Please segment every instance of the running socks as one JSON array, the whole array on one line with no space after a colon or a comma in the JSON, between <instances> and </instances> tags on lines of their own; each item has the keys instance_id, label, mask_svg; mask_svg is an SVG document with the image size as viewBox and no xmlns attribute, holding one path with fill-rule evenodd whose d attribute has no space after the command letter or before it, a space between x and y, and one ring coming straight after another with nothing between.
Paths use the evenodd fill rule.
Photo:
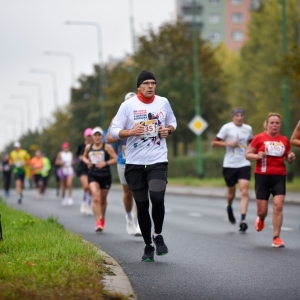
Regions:
<instances>
[{"instance_id":1,"label":"running socks","mask_svg":"<svg viewBox=\"0 0 300 300\"><path fill-rule=\"evenodd\" d=\"M88 199L89 193L88 191L84 191L83 196L83 200L82 198L83 203L86 203Z\"/></svg>"},{"instance_id":2,"label":"running socks","mask_svg":"<svg viewBox=\"0 0 300 300\"><path fill-rule=\"evenodd\" d=\"M245 221L246 217L246 214L241 214L241 221Z\"/></svg>"},{"instance_id":3,"label":"running socks","mask_svg":"<svg viewBox=\"0 0 300 300\"><path fill-rule=\"evenodd\" d=\"M133 219L133 215L131 211L130 212L126 212L127 217L131 222Z\"/></svg>"}]
</instances>

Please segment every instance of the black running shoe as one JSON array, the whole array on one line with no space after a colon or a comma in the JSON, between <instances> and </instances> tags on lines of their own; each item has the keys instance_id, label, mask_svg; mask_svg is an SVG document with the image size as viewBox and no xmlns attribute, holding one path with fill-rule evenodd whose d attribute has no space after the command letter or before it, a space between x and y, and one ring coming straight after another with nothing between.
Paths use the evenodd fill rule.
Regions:
<instances>
[{"instance_id":1,"label":"black running shoe","mask_svg":"<svg viewBox=\"0 0 300 300\"><path fill-rule=\"evenodd\" d=\"M245 221L241 221L239 227L240 227L239 231L245 233L248 228L248 226L246 222Z\"/></svg>"},{"instance_id":2,"label":"black running shoe","mask_svg":"<svg viewBox=\"0 0 300 300\"><path fill-rule=\"evenodd\" d=\"M144 253L142 257L142 261L147 262L153 262L154 260L154 252L155 250L153 246L151 245L146 245L144 249Z\"/></svg>"},{"instance_id":3,"label":"black running shoe","mask_svg":"<svg viewBox=\"0 0 300 300\"><path fill-rule=\"evenodd\" d=\"M235 224L236 222L236 220L234 216L232 207L231 206L227 206L227 208L228 218L231 224Z\"/></svg>"},{"instance_id":4,"label":"black running shoe","mask_svg":"<svg viewBox=\"0 0 300 300\"><path fill-rule=\"evenodd\" d=\"M161 235L157 235L155 238L153 235L153 241L156 247L156 254L160 256L164 255L168 253L168 249L165 243L164 242L163 236Z\"/></svg>"}]
</instances>

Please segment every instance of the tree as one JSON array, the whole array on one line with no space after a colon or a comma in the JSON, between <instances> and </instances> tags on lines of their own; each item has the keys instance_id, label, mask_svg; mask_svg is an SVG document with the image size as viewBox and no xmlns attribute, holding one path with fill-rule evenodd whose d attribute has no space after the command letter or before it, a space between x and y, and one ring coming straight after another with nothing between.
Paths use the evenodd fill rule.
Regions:
<instances>
[{"instance_id":1,"label":"tree","mask_svg":"<svg viewBox=\"0 0 300 300\"><path fill-rule=\"evenodd\" d=\"M245 108L248 117L248 121L253 127L255 132L261 131L263 122L268 112L273 111L283 113L282 84L282 73L280 61L283 59L282 42L282 33L281 22L282 20L281 1L274 0L263 1L259 10L252 13L248 26L248 39L240 54L240 59L236 62L238 67L237 74L240 76L231 82L230 97L235 106L241 106ZM297 0L289 0L287 3L287 31L289 47L297 40L298 8ZM295 112L298 107L297 99L293 97L290 102L290 110ZM292 114L293 124L295 121L295 114Z\"/></svg>"}]
</instances>

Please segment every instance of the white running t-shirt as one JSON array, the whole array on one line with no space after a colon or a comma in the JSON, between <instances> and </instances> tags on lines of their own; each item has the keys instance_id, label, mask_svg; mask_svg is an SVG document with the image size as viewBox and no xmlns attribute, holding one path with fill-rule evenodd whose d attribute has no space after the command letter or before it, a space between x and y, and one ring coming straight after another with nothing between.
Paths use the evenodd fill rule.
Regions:
<instances>
[{"instance_id":1,"label":"white running t-shirt","mask_svg":"<svg viewBox=\"0 0 300 300\"><path fill-rule=\"evenodd\" d=\"M223 125L216 137L223 140L226 142L238 140L238 144L237 147L226 147L225 154L223 162L223 167L228 168L238 168L251 165L249 161L245 158L246 151L249 143L253 138L252 128L250 125L244 124L240 126L235 125L232 121L228 123Z\"/></svg>"},{"instance_id":2,"label":"white running t-shirt","mask_svg":"<svg viewBox=\"0 0 300 300\"><path fill-rule=\"evenodd\" d=\"M72 165L73 159L73 155L71 151L61 151L60 156L61 154L61 162L63 163L62 168L61 166L64 175L68 176L73 174L73 169Z\"/></svg>"},{"instance_id":3,"label":"white running t-shirt","mask_svg":"<svg viewBox=\"0 0 300 300\"><path fill-rule=\"evenodd\" d=\"M169 102L166 98L155 95L155 98L153 102L149 104L144 103L135 96L122 103L117 113L112 122L110 133L113 138L119 138L119 132L122 130L134 129L135 124L139 123L144 125L144 132L143 136L132 136L127 139L125 155L126 153L126 164L149 165L161 162L167 162L167 152L168 152L165 138L160 138L158 134L159 125L165 127L172 125L176 130L177 122Z\"/></svg>"}]
</instances>

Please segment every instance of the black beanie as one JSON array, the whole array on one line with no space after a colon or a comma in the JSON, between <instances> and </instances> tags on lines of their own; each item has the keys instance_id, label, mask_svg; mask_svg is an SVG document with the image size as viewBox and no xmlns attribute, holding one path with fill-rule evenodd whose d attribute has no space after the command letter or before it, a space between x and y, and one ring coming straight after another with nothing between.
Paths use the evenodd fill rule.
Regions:
<instances>
[{"instance_id":1,"label":"black beanie","mask_svg":"<svg viewBox=\"0 0 300 300\"><path fill-rule=\"evenodd\" d=\"M156 80L153 73L150 72L146 70L144 70L138 75L137 82L137 87L139 87L142 82L148 79L152 79L156 81Z\"/></svg>"}]
</instances>

